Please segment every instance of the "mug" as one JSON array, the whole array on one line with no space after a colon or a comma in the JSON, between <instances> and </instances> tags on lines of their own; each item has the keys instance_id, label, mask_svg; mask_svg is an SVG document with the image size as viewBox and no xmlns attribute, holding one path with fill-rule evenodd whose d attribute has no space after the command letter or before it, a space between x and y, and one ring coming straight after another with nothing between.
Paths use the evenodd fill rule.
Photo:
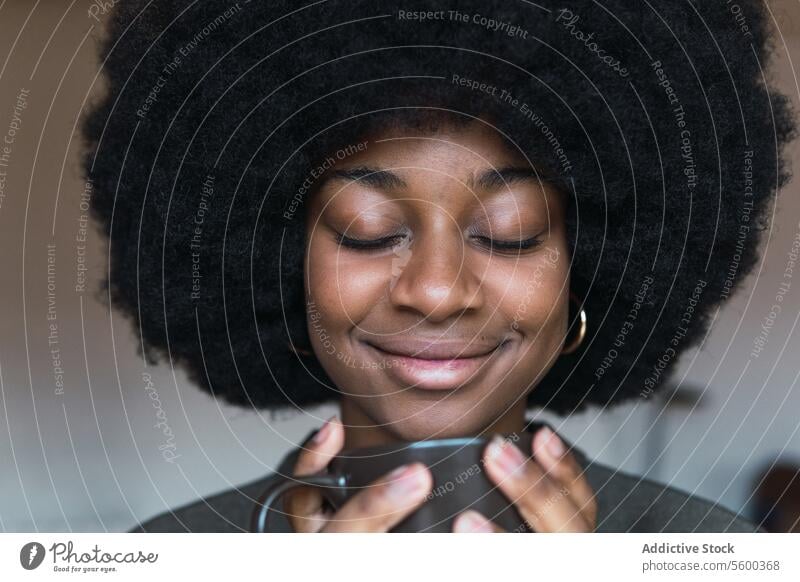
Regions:
<instances>
[{"instance_id":1,"label":"mug","mask_svg":"<svg viewBox=\"0 0 800 582\"><path fill-rule=\"evenodd\" d=\"M267 521L270 510L285 492L297 487L312 486L318 487L323 496L336 510L355 494L398 466L413 462L421 462L428 467L433 477L432 489L419 507L389 531L396 532L452 532L454 517L468 509L474 509L508 532L529 533L533 531L515 507L485 473L483 458L490 437L466 437L406 442L389 445L344 450L331 460L326 470L310 476L286 476L269 487L257 502L251 529L256 532L268 531ZM532 433L524 432L502 435L507 445L512 444L520 449L526 458L530 458Z\"/></svg>"}]
</instances>

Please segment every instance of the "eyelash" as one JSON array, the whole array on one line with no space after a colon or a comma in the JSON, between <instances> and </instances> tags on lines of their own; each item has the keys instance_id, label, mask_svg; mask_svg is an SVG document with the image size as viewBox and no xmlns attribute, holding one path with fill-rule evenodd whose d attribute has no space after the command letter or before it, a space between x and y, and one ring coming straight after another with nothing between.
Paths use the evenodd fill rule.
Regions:
<instances>
[{"instance_id":1,"label":"eyelash","mask_svg":"<svg viewBox=\"0 0 800 582\"><path fill-rule=\"evenodd\" d=\"M358 250L375 250L385 248L390 248L392 245L388 243L394 240L404 238L406 235L398 234L376 239L367 240L348 237L339 233L336 235L337 243L341 246Z\"/></svg>"},{"instance_id":2,"label":"eyelash","mask_svg":"<svg viewBox=\"0 0 800 582\"><path fill-rule=\"evenodd\" d=\"M405 235L401 234L392 235L376 239L367 240L348 237L340 233L336 235L337 244L344 247L362 251L368 251L389 248L392 246L391 242L396 240L405 238ZM480 241L481 245L495 252L520 252L534 248L540 245L543 242L539 236L519 241L501 241L495 240L482 236L471 237Z\"/></svg>"},{"instance_id":3,"label":"eyelash","mask_svg":"<svg viewBox=\"0 0 800 582\"><path fill-rule=\"evenodd\" d=\"M488 237L475 236L474 238L480 240L482 244L491 250L495 251L504 252L512 251L513 252L519 252L537 247L542 243L542 239L538 237L531 237L531 238L519 241L500 241L491 239Z\"/></svg>"}]
</instances>

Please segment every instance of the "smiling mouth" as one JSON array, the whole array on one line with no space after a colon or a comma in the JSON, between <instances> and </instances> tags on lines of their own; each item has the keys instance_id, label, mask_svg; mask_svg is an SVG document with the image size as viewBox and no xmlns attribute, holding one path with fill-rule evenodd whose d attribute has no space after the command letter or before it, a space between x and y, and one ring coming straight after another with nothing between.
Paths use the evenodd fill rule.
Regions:
<instances>
[{"instance_id":1,"label":"smiling mouth","mask_svg":"<svg viewBox=\"0 0 800 582\"><path fill-rule=\"evenodd\" d=\"M403 386L428 390L453 390L472 380L491 365L486 363L496 354L504 353L507 340L488 348L484 345L468 347L463 344L427 343L423 349L414 349L418 342L405 342L399 347L381 347L371 342L363 342L380 360L378 368Z\"/></svg>"}]
</instances>

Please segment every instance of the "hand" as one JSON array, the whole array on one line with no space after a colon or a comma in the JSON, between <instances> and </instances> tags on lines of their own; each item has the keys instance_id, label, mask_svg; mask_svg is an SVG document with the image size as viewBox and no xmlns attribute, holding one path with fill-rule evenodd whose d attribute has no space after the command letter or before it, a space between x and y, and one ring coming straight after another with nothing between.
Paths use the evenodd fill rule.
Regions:
<instances>
[{"instance_id":1,"label":"hand","mask_svg":"<svg viewBox=\"0 0 800 582\"><path fill-rule=\"evenodd\" d=\"M370 484L352 497L335 512L324 509L322 493L316 487L300 487L285 493L283 506L292 527L297 532L386 532L415 510L421 505L432 488L433 478L427 467L421 463L412 463L398 468ZM334 417L327 422L300 453L294 467L293 476L306 476L323 470L334 456L342 449L344 442L344 429L338 418Z\"/></svg>"},{"instance_id":2,"label":"hand","mask_svg":"<svg viewBox=\"0 0 800 582\"><path fill-rule=\"evenodd\" d=\"M596 528L597 506L594 494L574 456L567 451L563 441L547 427L542 427L533 437L531 444L534 459L527 459L513 442L497 435L487 447L484 457L484 465L488 476L515 505L523 518L535 532L591 532ZM458 515L454 522L454 532L500 532L505 531L475 510L468 510Z\"/></svg>"}]
</instances>

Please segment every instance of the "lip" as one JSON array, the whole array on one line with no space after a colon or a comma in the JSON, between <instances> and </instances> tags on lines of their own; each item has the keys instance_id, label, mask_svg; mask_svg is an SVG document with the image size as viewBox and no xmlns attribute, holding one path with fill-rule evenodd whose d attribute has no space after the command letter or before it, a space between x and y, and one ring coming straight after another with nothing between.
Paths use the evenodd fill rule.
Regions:
<instances>
[{"instance_id":1,"label":"lip","mask_svg":"<svg viewBox=\"0 0 800 582\"><path fill-rule=\"evenodd\" d=\"M438 338L388 336L364 341L369 345L389 354L417 359L430 360L446 360L475 358L489 354L501 345L504 341L490 341L474 338L468 341L460 340L449 340Z\"/></svg>"},{"instance_id":2,"label":"lip","mask_svg":"<svg viewBox=\"0 0 800 582\"><path fill-rule=\"evenodd\" d=\"M377 356L381 361L380 369L403 385L424 390L450 390L458 388L488 367L487 362L493 355L503 352L506 340L495 344L436 341L412 338L394 339L380 339L380 345L375 342L364 342Z\"/></svg>"}]
</instances>

